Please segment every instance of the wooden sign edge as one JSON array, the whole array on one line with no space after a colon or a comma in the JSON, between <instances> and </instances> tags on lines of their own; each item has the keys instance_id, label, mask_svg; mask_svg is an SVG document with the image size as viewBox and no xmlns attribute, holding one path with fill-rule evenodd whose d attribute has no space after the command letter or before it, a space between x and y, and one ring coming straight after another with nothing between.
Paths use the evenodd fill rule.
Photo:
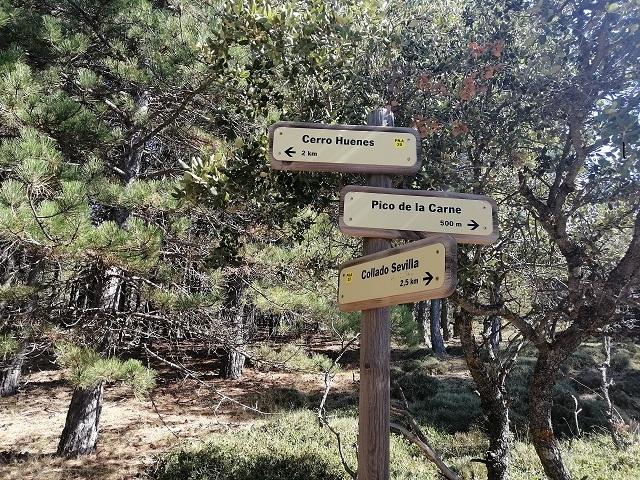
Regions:
<instances>
[{"instance_id":1,"label":"wooden sign edge","mask_svg":"<svg viewBox=\"0 0 640 480\"><path fill-rule=\"evenodd\" d=\"M380 252L351 260L341 264L338 270L338 279L337 304L340 311L349 312L383 307L423 300L449 297L455 290L457 285L457 243L451 235L437 234L425 239L412 242ZM344 268L390 256L437 243L443 244L445 249L445 261L443 285L439 288L423 292L409 293L391 296L379 299L366 300L341 304L339 298L340 291L341 273Z\"/></svg>"},{"instance_id":2,"label":"wooden sign edge","mask_svg":"<svg viewBox=\"0 0 640 480\"><path fill-rule=\"evenodd\" d=\"M420 155L421 151L421 140L417 130L407 127L392 127L357 125L334 125L299 122L289 122L283 121L272 124L268 129L268 155L272 169L284 171L296 171L350 173L376 174L395 174L408 175L417 173L421 167ZM414 164L405 166L373 165L358 165L342 163L314 162L286 161L277 160L273 154L273 142L275 129L280 127L299 128L308 128L332 130L370 131L393 132L412 134L416 140L416 160Z\"/></svg>"},{"instance_id":3,"label":"wooden sign edge","mask_svg":"<svg viewBox=\"0 0 640 480\"><path fill-rule=\"evenodd\" d=\"M455 192L444 192L425 190L415 190L347 185L341 189L339 203L339 230L346 235L356 237L369 237L391 239L413 239L417 234L413 231L407 231L391 229L382 229L363 227L352 227L345 224L344 219L344 198L347 193L354 192L360 192L415 196L480 200L490 203L492 207L492 221L493 231L491 235L460 234L422 231L418 232L424 234L430 233L453 236L458 243L488 245L494 243L499 237L498 205L494 199L486 195L470 194Z\"/></svg>"}]
</instances>

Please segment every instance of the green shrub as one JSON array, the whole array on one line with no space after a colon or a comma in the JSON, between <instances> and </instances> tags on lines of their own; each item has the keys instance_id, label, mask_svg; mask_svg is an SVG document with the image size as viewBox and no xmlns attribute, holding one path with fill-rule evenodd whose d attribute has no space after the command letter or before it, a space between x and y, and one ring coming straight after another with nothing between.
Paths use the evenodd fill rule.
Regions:
<instances>
[{"instance_id":1,"label":"green shrub","mask_svg":"<svg viewBox=\"0 0 640 480\"><path fill-rule=\"evenodd\" d=\"M56 352L57 362L70 370L70 379L75 388L89 388L100 382L113 382L120 381L132 388L136 395L142 395L151 390L155 385L155 372L143 366L139 360L132 359L125 361L115 358L103 358L93 349L79 346L66 342L56 343Z\"/></svg>"},{"instance_id":2,"label":"green shrub","mask_svg":"<svg viewBox=\"0 0 640 480\"><path fill-rule=\"evenodd\" d=\"M619 350L611 355L611 368L617 372L621 372L629 368L631 363L631 355L628 351L624 350Z\"/></svg>"},{"instance_id":3,"label":"green shrub","mask_svg":"<svg viewBox=\"0 0 640 480\"><path fill-rule=\"evenodd\" d=\"M232 434L214 436L206 443L186 447L168 454L160 458L151 475L157 480L343 480L348 478L340 462L334 437L328 429L320 427L314 413L306 411L300 411L281 416L268 423ZM434 480L438 478L436 471L429 462L424 461L417 449L396 436L391 437L391 477L395 480L423 479ZM332 426L342 434L347 462L355 469L356 463L354 445L357 429L357 419L340 417L332 420Z\"/></svg>"},{"instance_id":4,"label":"green shrub","mask_svg":"<svg viewBox=\"0 0 640 480\"><path fill-rule=\"evenodd\" d=\"M421 371L415 371L404 374L395 380L394 385L393 393L396 398L400 398L399 388L401 388L408 401L418 401L425 400L432 397L437 393L440 382L435 378Z\"/></svg>"},{"instance_id":5,"label":"green shrub","mask_svg":"<svg viewBox=\"0 0 640 480\"><path fill-rule=\"evenodd\" d=\"M640 371L633 371L633 370L626 373L624 377L618 381L618 387L625 391L629 395L636 398L640 397Z\"/></svg>"},{"instance_id":6,"label":"green shrub","mask_svg":"<svg viewBox=\"0 0 640 480\"><path fill-rule=\"evenodd\" d=\"M411 408L418 420L422 423L447 433L469 432L477 426L482 416L479 396L475 393L471 382L457 381L446 381L439 380L436 393L428 398L417 401L411 404Z\"/></svg>"},{"instance_id":7,"label":"green shrub","mask_svg":"<svg viewBox=\"0 0 640 480\"><path fill-rule=\"evenodd\" d=\"M313 412L299 411L280 416L267 423L227 434L217 434L206 442L182 447L160 457L150 473L154 480L345 480L349 478L341 467L334 436L325 428L320 428ZM626 480L640 478L640 445L636 444L622 451L615 450L608 435L593 435L574 440L571 444L560 442L564 457L573 477L597 480ZM470 459L482 457L487 439L476 428L467 433L450 434L427 425L422 430L446 463L454 468L464 479L486 478L486 467ZM436 480L441 478L433 465L424 458L418 449L397 436L391 435L391 467L390 478L394 480ZM509 471L511 480L541 480L545 477L533 445L515 440ZM332 420L332 426L341 433L347 462L354 468L356 464L355 453L352 446L356 439L357 419L353 416L347 417L341 416Z\"/></svg>"},{"instance_id":8,"label":"green shrub","mask_svg":"<svg viewBox=\"0 0 640 480\"><path fill-rule=\"evenodd\" d=\"M0 337L0 360L5 361L12 356L18 352L20 345L17 339L12 336L8 334L2 334Z\"/></svg>"},{"instance_id":9,"label":"green shrub","mask_svg":"<svg viewBox=\"0 0 640 480\"><path fill-rule=\"evenodd\" d=\"M288 344L276 349L267 345L262 345L252 348L250 353L254 364L260 369L266 371L277 369L281 369L294 370L304 372L315 373L327 371L332 365L332 360L325 355L314 353L309 355L302 347ZM334 372L339 370L339 364L333 367Z\"/></svg>"},{"instance_id":10,"label":"green shrub","mask_svg":"<svg viewBox=\"0 0 640 480\"><path fill-rule=\"evenodd\" d=\"M302 408L307 406L309 402L307 395L305 393L293 388L272 388L263 392L254 394L247 399L246 403L264 412L272 413L277 412L288 411Z\"/></svg>"},{"instance_id":11,"label":"green shrub","mask_svg":"<svg viewBox=\"0 0 640 480\"><path fill-rule=\"evenodd\" d=\"M401 363L401 367L405 372L418 371L426 372L431 375L442 374L447 372L446 364L437 358L429 355L428 357L420 359L413 359L407 360Z\"/></svg>"},{"instance_id":12,"label":"green shrub","mask_svg":"<svg viewBox=\"0 0 640 480\"><path fill-rule=\"evenodd\" d=\"M391 308L391 332L393 340L402 345L413 347L418 346L422 339L416 322L415 322L411 308L407 305L399 305Z\"/></svg>"},{"instance_id":13,"label":"green shrub","mask_svg":"<svg viewBox=\"0 0 640 480\"><path fill-rule=\"evenodd\" d=\"M600 364L603 360L599 345L583 345L580 349L575 352L565 361L564 366L567 370L578 371L585 368Z\"/></svg>"}]
</instances>

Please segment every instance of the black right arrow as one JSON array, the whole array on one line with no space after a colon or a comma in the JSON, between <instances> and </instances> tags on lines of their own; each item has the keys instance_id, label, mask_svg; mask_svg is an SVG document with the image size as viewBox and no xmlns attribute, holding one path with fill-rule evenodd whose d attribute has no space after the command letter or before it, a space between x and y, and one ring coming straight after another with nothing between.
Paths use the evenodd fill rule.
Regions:
<instances>
[{"instance_id":1,"label":"black right arrow","mask_svg":"<svg viewBox=\"0 0 640 480\"><path fill-rule=\"evenodd\" d=\"M289 157L292 157L292 153L293 154L297 153L293 150L291 149L294 147L287 147L289 148L284 151Z\"/></svg>"},{"instance_id":2,"label":"black right arrow","mask_svg":"<svg viewBox=\"0 0 640 480\"><path fill-rule=\"evenodd\" d=\"M426 276L422 278L425 283L425 285L429 285L433 278L433 275L429 272L425 272Z\"/></svg>"},{"instance_id":3,"label":"black right arrow","mask_svg":"<svg viewBox=\"0 0 640 480\"><path fill-rule=\"evenodd\" d=\"M471 220L471 224L470 222L467 226L471 227L471 229L472 231L476 229L479 225L475 220Z\"/></svg>"}]
</instances>

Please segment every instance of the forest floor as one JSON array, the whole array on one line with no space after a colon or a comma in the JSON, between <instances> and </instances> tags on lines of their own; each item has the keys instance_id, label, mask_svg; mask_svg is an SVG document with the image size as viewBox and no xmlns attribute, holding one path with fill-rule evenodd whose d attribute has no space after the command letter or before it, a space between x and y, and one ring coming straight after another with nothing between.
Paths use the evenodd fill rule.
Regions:
<instances>
[{"instance_id":1,"label":"forest floor","mask_svg":"<svg viewBox=\"0 0 640 480\"><path fill-rule=\"evenodd\" d=\"M240 381L225 381L217 377L218 363L203 353L190 353L181 357L184 366L194 373L190 378L155 359L149 363L158 372L157 385L150 398L137 398L121 385L107 385L100 426L100 436L96 453L73 460L64 460L54 456L72 392L63 372L45 358L27 367L19 394L0 400L0 480L111 480L148 478L159 457L178 448L194 449L216 434L227 434L224 438L240 438L256 423L282 418L286 424L302 417L279 417L273 414L317 409L324 390L324 374L277 371L263 371L248 367ZM437 448L457 466L470 465L469 459L481 455L484 443L478 425L482 423L479 401L458 346L453 343L448 348L450 355L443 359L434 358L427 349L394 348L392 352L392 380L402 385L420 422L428 428ZM569 360L565 376L559 382L556 402L560 410L577 394L586 413L581 414L582 428L600 428L601 407L592 395L597 383L598 345L586 346ZM636 447L623 455L601 458L601 466L591 465L594 452L602 452L608 440L584 438L584 442L568 443L566 449L575 452L569 459L577 472L588 472L590 480L626 479L640 474L640 461ZM638 418L640 407L640 349L627 345L616 353L620 367L616 376L616 402L627 405L629 417ZM341 370L336 374L327 403L331 412L343 411L353 419L356 411L358 383L358 350L351 350L341 360ZM513 405L512 416L516 437L522 439L516 447L518 469L513 478L530 480L541 478L535 456L523 433L527 407L525 403ZM536 359L524 352L513 374L513 393L526 400L528 379ZM335 358L340 345L327 342L312 345L311 351ZM426 464L419 454L408 450L403 453L408 461ZM573 414L572 404L557 413L567 418ZM307 426L291 424L288 429L315 428L311 417ZM619 466L617 476L607 469L612 462ZM472 479L483 467L474 465L475 471L463 477ZM569 424L565 418L556 425L558 429ZM419 478L435 478L435 472L423 474ZM270 413L260 415L244 405ZM221 398L220 392L243 405ZM408 471L416 467L405 464L402 468Z\"/></svg>"},{"instance_id":2,"label":"forest floor","mask_svg":"<svg viewBox=\"0 0 640 480\"><path fill-rule=\"evenodd\" d=\"M199 373L199 381L187 378L161 364L152 365L158 372L157 385L151 398L137 398L123 386L107 385L100 424L100 436L96 453L73 460L64 460L54 456L58 440L63 428L72 390L60 371L52 364L44 362L25 375L18 395L0 399L0 479L77 480L109 480L143 478L157 455L179 445L200 441L211 434L241 429L267 418L231 401L222 399L217 391L247 405L268 411L274 408L269 402L284 398L292 391L302 392L304 398L319 399L324 389L323 375L318 373L264 372L246 367L242 380L224 381L216 377L217 365L213 362L194 359L186 367ZM347 365L336 377L332 389L335 395L353 395L357 390L355 379L357 365ZM331 345L324 348L336 349Z\"/></svg>"}]
</instances>

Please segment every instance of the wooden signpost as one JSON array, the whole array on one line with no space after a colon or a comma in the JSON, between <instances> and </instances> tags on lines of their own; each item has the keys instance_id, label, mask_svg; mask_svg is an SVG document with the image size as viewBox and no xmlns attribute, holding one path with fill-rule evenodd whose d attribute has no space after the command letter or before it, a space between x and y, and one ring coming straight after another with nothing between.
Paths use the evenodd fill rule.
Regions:
<instances>
[{"instance_id":1,"label":"wooden signpost","mask_svg":"<svg viewBox=\"0 0 640 480\"><path fill-rule=\"evenodd\" d=\"M370 173L412 174L417 172L420 167L418 157L419 137L415 129L377 126L328 125L293 122L278 122L269 128L269 154L272 168L279 170Z\"/></svg>"},{"instance_id":2,"label":"wooden signpost","mask_svg":"<svg viewBox=\"0 0 640 480\"><path fill-rule=\"evenodd\" d=\"M339 274L338 303L340 310L345 311L362 310L449 296L455 291L457 269L456 242L452 237L445 235L434 235L426 239L410 243L349 261L341 266Z\"/></svg>"},{"instance_id":3,"label":"wooden signpost","mask_svg":"<svg viewBox=\"0 0 640 480\"><path fill-rule=\"evenodd\" d=\"M498 237L498 227L497 206L494 200L487 196L467 194L351 186L347 186L341 190L339 226L342 232L352 236L376 236L382 238L403 238L404 232L446 233L452 235L459 243L486 244L493 243Z\"/></svg>"},{"instance_id":4,"label":"wooden signpost","mask_svg":"<svg viewBox=\"0 0 640 480\"><path fill-rule=\"evenodd\" d=\"M358 442L358 480L389 480L390 394L390 305L447 297L454 291L456 284L457 260L457 242L485 244L494 242L498 235L497 207L493 200L486 196L391 189L391 174L415 174L419 169L419 136L414 129L394 127L393 114L382 107L370 113L367 126L328 125L291 122L278 122L269 128L269 156L272 168L279 170L367 173L367 187L348 186L341 191L340 228L344 234L364 237L363 248L364 256L341 265L339 276L338 305L342 311L361 310L359 419ZM415 237L426 233L437 233L422 240L391 248L390 239Z\"/></svg>"}]
</instances>

